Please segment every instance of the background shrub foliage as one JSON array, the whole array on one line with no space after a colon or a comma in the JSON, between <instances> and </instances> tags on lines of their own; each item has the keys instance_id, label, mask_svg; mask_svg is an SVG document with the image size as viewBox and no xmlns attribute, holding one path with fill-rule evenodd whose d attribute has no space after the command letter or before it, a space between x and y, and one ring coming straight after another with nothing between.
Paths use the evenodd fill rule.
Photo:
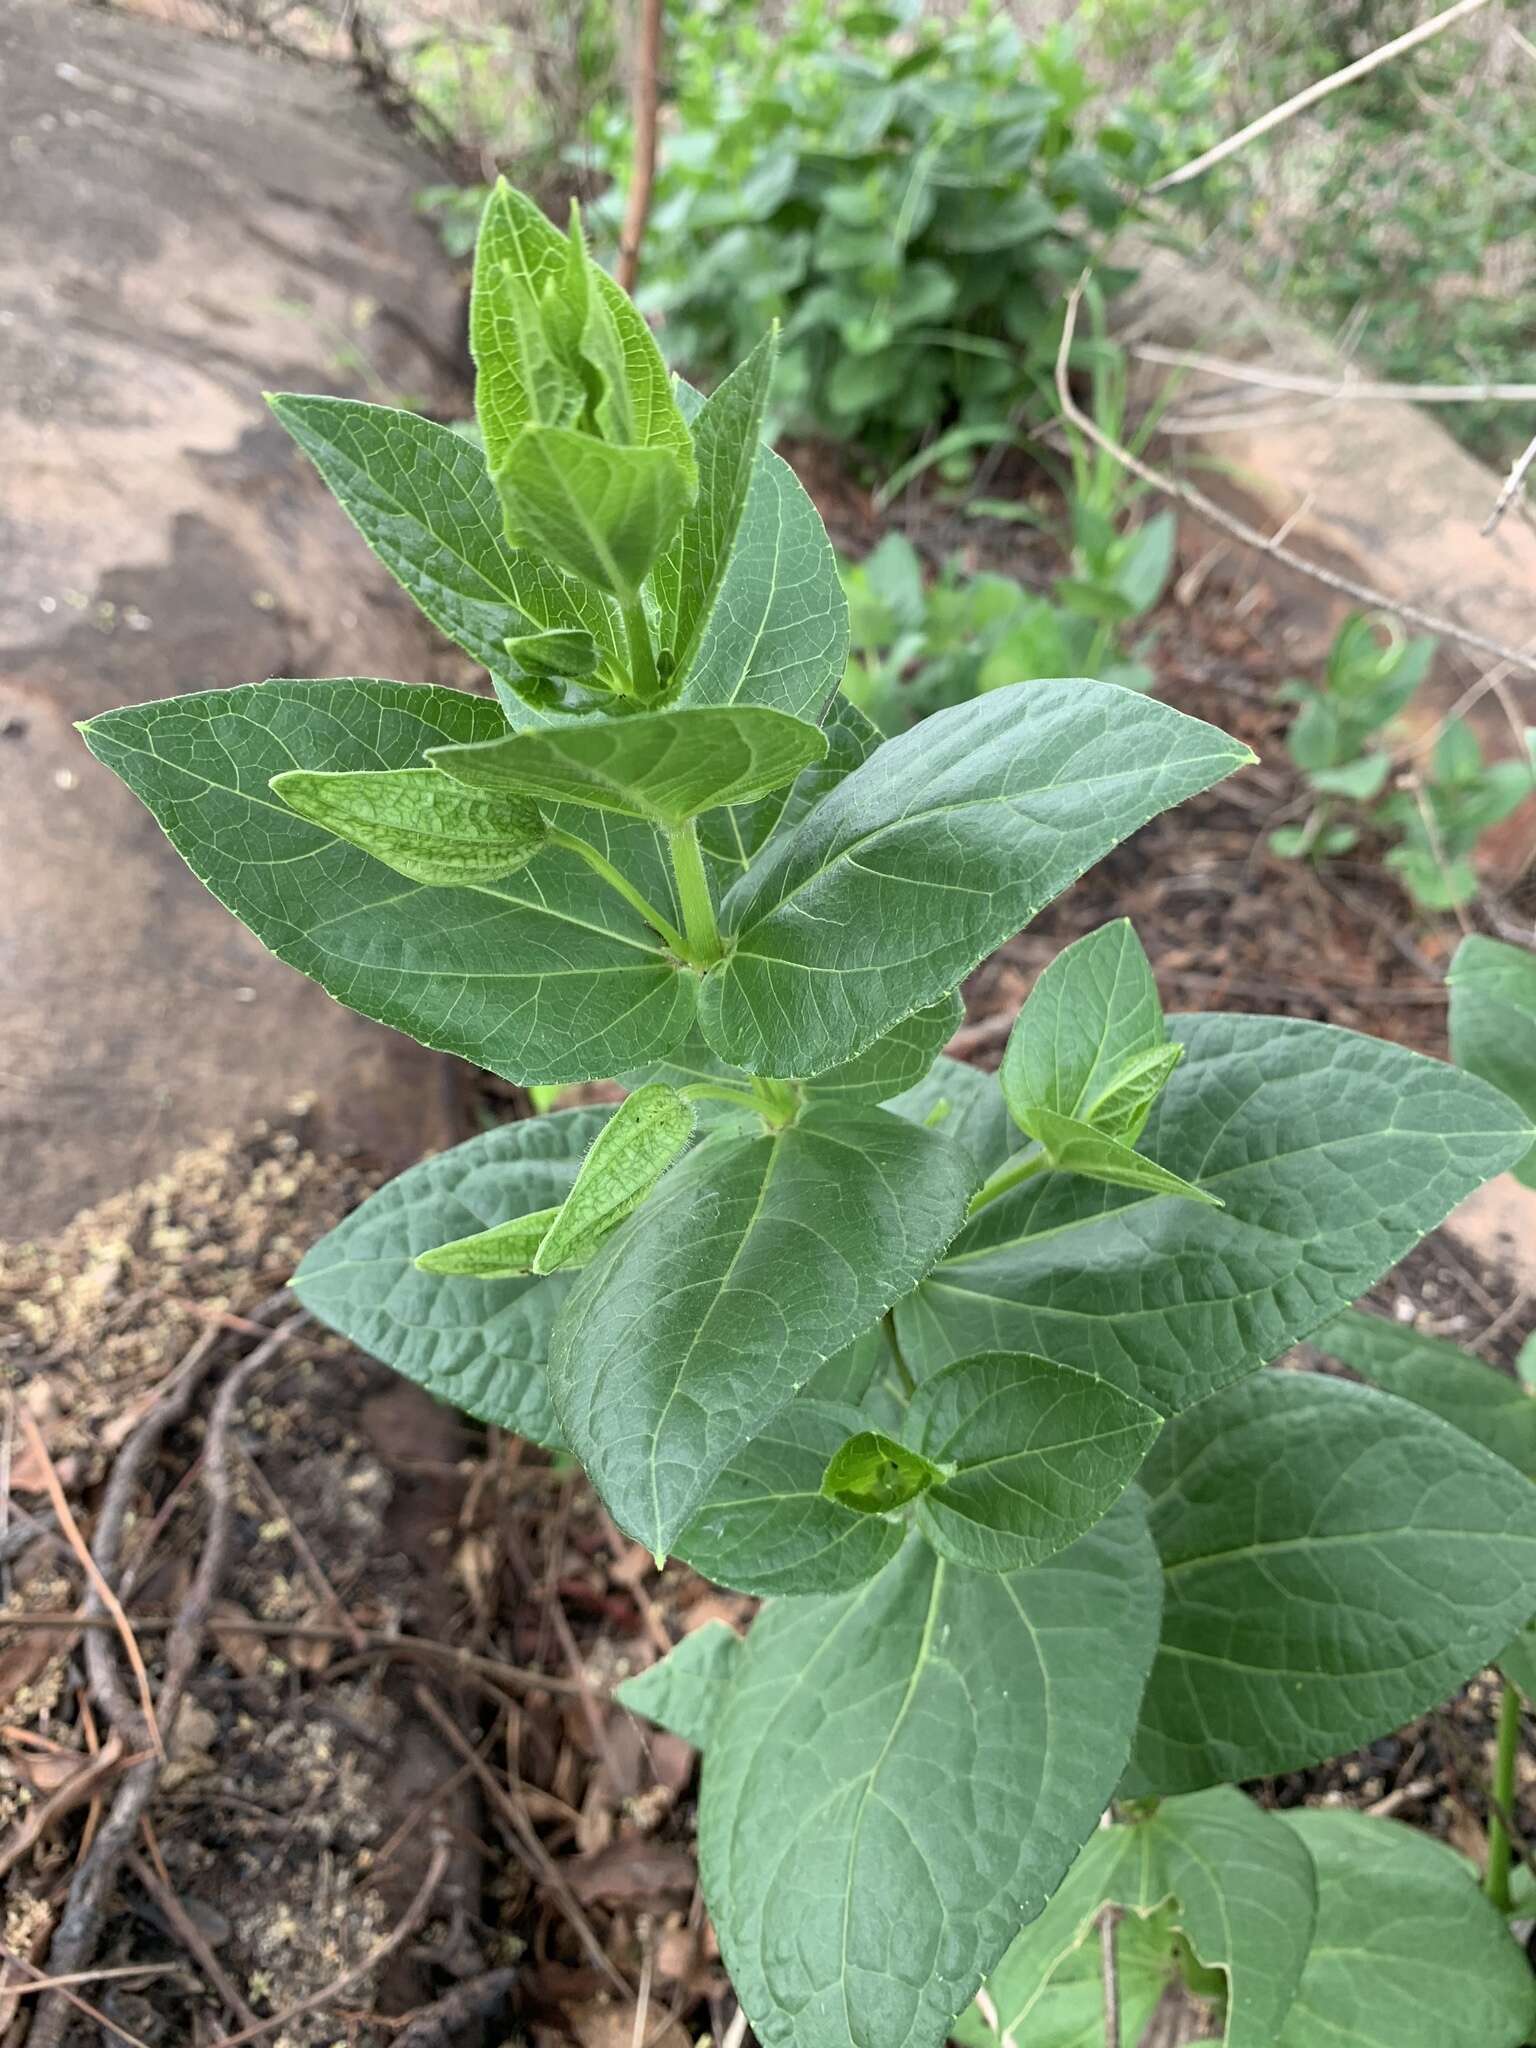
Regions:
<instances>
[{"instance_id":1,"label":"background shrub foliage","mask_svg":"<svg viewBox=\"0 0 1536 2048\"><path fill-rule=\"evenodd\" d=\"M1251 758L1222 732L1112 682L1047 678L988 689L886 742L840 692L848 624L834 560L812 503L761 439L774 353L764 341L702 401L669 381L646 324L571 236L503 186L485 210L472 306L480 439L358 401L280 396L277 413L422 610L488 670L495 697L375 680L272 681L125 708L90 721L85 740L143 798L195 871L272 948L355 1008L528 1085L619 1075L626 1100L499 1126L402 1174L307 1255L294 1284L311 1311L468 1413L576 1454L624 1530L767 1603L746 1642L718 1627L689 1637L624 1696L702 1746L701 1878L733 1982L761 2040L807 2048L936 2048L949 2032L1050 2046L1092 2038L1097 1991L1083 1938L1104 1899L1124 1906L1124 2004L1134 2014L1181 1961L1223 1998L1230 2045L1516 2048L1536 2012L1531 1978L1497 1913L1450 1850L1351 1815L1266 1815L1223 1782L1297 1768L1401 1725L1500 1653L1532 1615L1536 1488L1506 1451L1396 1392L1260 1367L1338 1315L1473 1188L1530 1151L1528 1110L1473 1074L1326 1025L1234 1015L1164 1018L1143 950L1123 919L1067 947L1037 981L995 1077L944 1058L968 970L1129 832ZM886 79L878 133L912 81Z\"/></svg>"}]
</instances>

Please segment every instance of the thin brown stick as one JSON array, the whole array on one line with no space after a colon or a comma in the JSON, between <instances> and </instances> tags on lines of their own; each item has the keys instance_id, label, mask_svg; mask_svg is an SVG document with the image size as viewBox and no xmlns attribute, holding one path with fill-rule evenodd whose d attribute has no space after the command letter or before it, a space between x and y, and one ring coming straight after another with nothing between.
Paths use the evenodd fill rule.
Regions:
<instances>
[{"instance_id":1,"label":"thin brown stick","mask_svg":"<svg viewBox=\"0 0 1536 2048\"><path fill-rule=\"evenodd\" d=\"M39 1426L23 1402L16 1409L28 1447L41 1466L45 1489L61 1532L83 1568L97 1599L109 1614L123 1647L133 1674L148 1738L158 1758L164 1761L165 1751L148 1675L135 1635L119 1600L99 1568L77 1524Z\"/></svg>"},{"instance_id":2,"label":"thin brown stick","mask_svg":"<svg viewBox=\"0 0 1536 2048\"><path fill-rule=\"evenodd\" d=\"M0 1960L26 1973L29 1982L5 1985L5 1996L16 1998L37 1994L48 2003L77 2010L102 2028L104 2041L123 2044L123 2048L147 2048L147 2044L112 2021L69 1987L83 1982L104 1980L129 1975L141 1978L161 1974L156 1966L118 1968L50 1975L0 1942ZM26 2039L28 2045L33 2042L45 2006L40 2006Z\"/></svg>"},{"instance_id":3,"label":"thin brown stick","mask_svg":"<svg viewBox=\"0 0 1536 2048\"><path fill-rule=\"evenodd\" d=\"M1474 648L1527 673L1536 674L1536 658L1439 615L1429 613L1362 582L1323 567L1232 514L1191 485L1151 466L1103 431L1078 405L1071 391L1067 365L1088 272L1084 273L1069 295L1055 370L1055 384L1063 417L1097 447L1146 484L1195 511L1206 522L1251 549L1364 606L1385 611L1422 630Z\"/></svg>"},{"instance_id":4,"label":"thin brown stick","mask_svg":"<svg viewBox=\"0 0 1536 2048\"><path fill-rule=\"evenodd\" d=\"M1510 470L1488 519L1480 531L1484 537L1491 535L1515 500L1527 475L1536 461L1536 436L1533 436Z\"/></svg>"},{"instance_id":5,"label":"thin brown stick","mask_svg":"<svg viewBox=\"0 0 1536 2048\"><path fill-rule=\"evenodd\" d=\"M1409 50L1420 45L1487 5L1489 0L1456 0L1456 4L1339 70L1319 80L1174 171L1153 182L1146 190L1153 195L1186 183L1311 106Z\"/></svg>"},{"instance_id":6,"label":"thin brown stick","mask_svg":"<svg viewBox=\"0 0 1536 2048\"><path fill-rule=\"evenodd\" d=\"M147 1814L141 1817L141 1828L149 1854L148 1860L131 1849L126 1856L127 1866L157 1907L231 2015L241 2025L257 2024L257 2017L221 1965L212 1948L182 1904L171 1883Z\"/></svg>"},{"instance_id":7,"label":"thin brown stick","mask_svg":"<svg viewBox=\"0 0 1536 2048\"><path fill-rule=\"evenodd\" d=\"M1115 1934L1119 1913L1115 1905L1106 1905L1097 1917L1101 1956L1104 2010L1104 2048L1121 2048L1121 2019Z\"/></svg>"},{"instance_id":8,"label":"thin brown stick","mask_svg":"<svg viewBox=\"0 0 1536 2048\"><path fill-rule=\"evenodd\" d=\"M330 1582L316 1554L298 1525L291 1510L279 1495L255 1459L241 1447L237 1446L247 1472L272 1513L281 1519L289 1541L323 1605L331 1610L346 1639L355 1651L362 1651L366 1646L364 1635Z\"/></svg>"},{"instance_id":9,"label":"thin brown stick","mask_svg":"<svg viewBox=\"0 0 1536 2048\"><path fill-rule=\"evenodd\" d=\"M103 1783L117 1771L123 1763L125 1746L121 1735L114 1731L98 1752L29 1812L25 1820L18 1823L9 1838L0 1848L0 1878L8 1873L58 1820L95 1794Z\"/></svg>"},{"instance_id":10,"label":"thin brown stick","mask_svg":"<svg viewBox=\"0 0 1536 2048\"><path fill-rule=\"evenodd\" d=\"M1278 370L1191 350L1181 350L1150 342L1133 344L1128 351L1133 357L1163 366L1183 368L1229 381L1282 392L1341 400L1398 401L1420 404L1536 402L1536 383L1405 383L1365 379L1348 366L1336 377Z\"/></svg>"},{"instance_id":11,"label":"thin brown stick","mask_svg":"<svg viewBox=\"0 0 1536 2048\"><path fill-rule=\"evenodd\" d=\"M422 1923L450 1862L451 1851L446 1839L435 1842L428 1868L417 1891L398 1924L362 1960L337 1976L332 1982L282 2012L225 2038L218 2048L239 2048L336 2001L345 1990L381 1965L406 1942Z\"/></svg>"},{"instance_id":12,"label":"thin brown stick","mask_svg":"<svg viewBox=\"0 0 1536 2048\"><path fill-rule=\"evenodd\" d=\"M603 1948L574 1895L517 1801L469 1742L467 1738L426 1687L415 1688L415 1699L465 1764L469 1763L496 1809L508 1826L511 1845L534 1879L549 1890L593 1964L622 1997L630 2001L635 1992Z\"/></svg>"},{"instance_id":13,"label":"thin brown stick","mask_svg":"<svg viewBox=\"0 0 1536 2048\"><path fill-rule=\"evenodd\" d=\"M634 133L633 160L616 268L616 280L627 293L633 291L638 273L639 259L651 207L657 151L657 120L663 0L641 0L640 24L635 47L632 98Z\"/></svg>"}]
</instances>

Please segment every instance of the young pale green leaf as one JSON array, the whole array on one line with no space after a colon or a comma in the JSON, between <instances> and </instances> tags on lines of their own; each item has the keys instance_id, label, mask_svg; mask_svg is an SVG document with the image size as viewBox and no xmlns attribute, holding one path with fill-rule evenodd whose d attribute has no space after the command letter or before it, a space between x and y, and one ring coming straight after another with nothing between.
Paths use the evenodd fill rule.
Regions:
<instances>
[{"instance_id":1,"label":"young pale green leaf","mask_svg":"<svg viewBox=\"0 0 1536 2048\"><path fill-rule=\"evenodd\" d=\"M1055 1169L1112 1185L1222 1207L1221 1198L1185 1179L1119 1140L1109 1136L1088 1122L1036 1105L1031 1111L1032 1134L1038 1138Z\"/></svg>"},{"instance_id":2,"label":"young pale green leaf","mask_svg":"<svg viewBox=\"0 0 1536 2048\"><path fill-rule=\"evenodd\" d=\"M514 287L537 307L548 288L558 290L565 280L571 253L570 244L531 199L499 180L486 199L477 240L470 308L470 348L476 364L476 409L488 460L494 468L516 437L535 416L527 391L522 336Z\"/></svg>"},{"instance_id":3,"label":"young pale green leaf","mask_svg":"<svg viewBox=\"0 0 1536 2048\"><path fill-rule=\"evenodd\" d=\"M1520 2048L1536 2025L1536 1981L1520 1948L1479 1888L1474 1871L1456 1852L1414 1828L1348 1811L1296 1810L1281 1812L1276 1821L1295 1832L1313 1862L1318 1888L1317 1931L1278 2048L1505 2048Z\"/></svg>"},{"instance_id":4,"label":"young pale green leaf","mask_svg":"<svg viewBox=\"0 0 1536 2048\"><path fill-rule=\"evenodd\" d=\"M884 1516L918 1498L943 1476L934 1464L878 1430L861 1430L841 1442L826 1466L821 1489L826 1499L865 1516Z\"/></svg>"},{"instance_id":5,"label":"young pale green leaf","mask_svg":"<svg viewBox=\"0 0 1536 2048\"><path fill-rule=\"evenodd\" d=\"M1162 1642L1147 1691L1128 1790L1169 1793L1305 1767L1399 1726L1443 1698L1494 1657L1530 1615L1536 1559L1536 1487L1501 1459L1423 1410L1368 1388L1309 1374L1261 1371L1173 1419L1154 1448L1143 1473L1165 1580Z\"/></svg>"},{"instance_id":6,"label":"young pale green leaf","mask_svg":"<svg viewBox=\"0 0 1536 2048\"><path fill-rule=\"evenodd\" d=\"M914 1008L936 1000L1098 858L1159 811L1208 786L1252 757L1248 750L1202 722L1108 685L1072 679L1011 686L940 712L886 745L842 782L794 830L776 837L723 901L722 921L733 942L728 960L706 980L699 1009L705 1037L721 1056L757 1072L772 1066L809 1076L850 1058Z\"/></svg>"},{"instance_id":7,"label":"young pale green leaf","mask_svg":"<svg viewBox=\"0 0 1536 2048\"><path fill-rule=\"evenodd\" d=\"M615 1697L630 1710L654 1722L701 1750L706 1747L741 1658L743 1640L722 1621L711 1621L688 1633L660 1662L626 1680L615 1689Z\"/></svg>"},{"instance_id":8,"label":"young pale green leaf","mask_svg":"<svg viewBox=\"0 0 1536 2048\"><path fill-rule=\"evenodd\" d=\"M898 1521L856 1510L822 1491L828 1463L858 1424L858 1409L802 1395L789 1403L723 1468L706 1500L677 1541L677 1553L706 1579L757 1596L843 1592L874 1576L897 1553L907 1532Z\"/></svg>"},{"instance_id":9,"label":"young pale green leaf","mask_svg":"<svg viewBox=\"0 0 1536 2048\"><path fill-rule=\"evenodd\" d=\"M422 1252L413 1263L425 1273L494 1279L516 1277L534 1273L536 1253L560 1211L558 1206L540 1209Z\"/></svg>"},{"instance_id":10,"label":"young pale green leaf","mask_svg":"<svg viewBox=\"0 0 1536 2048\"><path fill-rule=\"evenodd\" d=\"M1012 1571L1039 1564L1092 1527L1125 1491L1162 1426L1158 1413L1091 1375L1036 1357L986 1354L957 1363L920 1384L907 1413L907 1436L923 1456L948 1470L918 1501L916 1522L940 1555L977 1570Z\"/></svg>"},{"instance_id":11,"label":"young pale green leaf","mask_svg":"<svg viewBox=\"0 0 1536 2048\"><path fill-rule=\"evenodd\" d=\"M270 789L292 810L412 880L432 887L493 880L525 865L547 840L547 826L534 804L490 793L469 792L429 767L378 771L322 772L290 769L271 778Z\"/></svg>"},{"instance_id":12,"label":"young pale green leaf","mask_svg":"<svg viewBox=\"0 0 1536 2048\"><path fill-rule=\"evenodd\" d=\"M482 455L465 437L412 413L345 399L279 393L268 400L279 420L315 466L373 551L434 625L494 674L507 668L506 641L535 627L585 632L608 656L617 656L623 637L614 609L604 595L507 545L501 508Z\"/></svg>"},{"instance_id":13,"label":"young pale green leaf","mask_svg":"<svg viewBox=\"0 0 1536 2048\"><path fill-rule=\"evenodd\" d=\"M574 803L612 811L672 829L705 810L742 801L787 784L827 750L819 729L778 711L756 706L698 706L637 714L622 718L505 735L483 745L434 751L433 767L472 787L554 803Z\"/></svg>"},{"instance_id":14,"label":"young pale green leaf","mask_svg":"<svg viewBox=\"0 0 1536 2048\"><path fill-rule=\"evenodd\" d=\"M593 675L599 666L599 650L594 637L583 629L555 628L534 634L509 637L505 644L506 653L518 669L531 676L553 680L580 679Z\"/></svg>"},{"instance_id":15,"label":"young pale green leaf","mask_svg":"<svg viewBox=\"0 0 1536 2048\"><path fill-rule=\"evenodd\" d=\"M694 990L648 925L568 851L546 850L510 880L450 889L404 886L398 873L275 800L268 781L299 762L316 771L373 771L413 766L433 746L471 744L505 731L501 712L486 700L430 686L342 679L271 682L134 706L104 714L83 728L88 747L144 801L194 872L270 949L354 1009L514 1080L542 1082L599 1078L661 1058L686 1036L693 1015ZM614 855L619 851L601 829L589 835Z\"/></svg>"},{"instance_id":16,"label":"young pale green leaf","mask_svg":"<svg viewBox=\"0 0 1536 2048\"><path fill-rule=\"evenodd\" d=\"M1518 1380L1447 1343L1372 1314L1350 1309L1320 1330L1310 1341L1384 1390L1427 1409L1511 1463L1529 1479L1536 1482L1536 1401Z\"/></svg>"},{"instance_id":17,"label":"young pale green leaf","mask_svg":"<svg viewBox=\"0 0 1536 2048\"><path fill-rule=\"evenodd\" d=\"M1267 1812L1231 1787L1219 1787L1187 1797L1162 1801L1154 1815L1132 1831L1142 1835L1141 1855L1154 1866L1153 1889L1173 1895L1174 1917L1200 1964L1223 1973L1228 1985L1224 2040L1227 2048L1272 2048L1296 1997L1317 1921L1317 1884L1308 1850L1278 1815Z\"/></svg>"},{"instance_id":18,"label":"young pale green leaf","mask_svg":"<svg viewBox=\"0 0 1536 2048\"><path fill-rule=\"evenodd\" d=\"M1102 1812L1124 1754L1157 1628L1156 1571L1138 1504L1129 1496L1086 1537L1041 1567L1009 1576L964 1571L912 1539L875 1580L845 1596L771 1603L759 1617L710 1740L700 1799L701 1872L729 1974L764 2048L936 2048L1024 1922L1039 1913Z\"/></svg>"},{"instance_id":19,"label":"young pale green leaf","mask_svg":"<svg viewBox=\"0 0 1536 2048\"><path fill-rule=\"evenodd\" d=\"M1472 1077L1399 1047L1307 1021L1211 1015L1171 1020L1173 1035L1189 1049L1154 1108L1143 1144L1159 1162L1223 1199L1221 1210L1058 1174L1040 1175L981 1209L921 1290L897 1311L904 1346L925 1371L980 1350L1030 1352L1097 1373L1170 1415L1304 1339L1369 1287L1463 1199L1526 1149L1525 1121L1503 1097Z\"/></svg>"},{"instance_id":20,"label":"young pale green leaf","mask_svg":"<svg viewBox=\"0 0 1536 2048\"><path fill-rule=\"evenodd\" d=\"M595 1138L571 1190L534 1257L534 1270L541 1274L584 1265L614 1229L644 1201L690 1141L695 1123L693 1108L669 1086L653 1082L630 1093Z\"/></svg>"},{"instance_id":21,"label":"young pale green leaf","mask_svg":"<svg viewBox=\"0 0 1536 2048\"><path fill-rule=\"evenodd\" d=\"M579 1109L501 1125L408 1170L368 1199L305 1255L292 1282L300 1300L316 1317L443 1401L541 1444L560 1443L545 1382L545 1360L555 1312L571 1285L569 1277L487 1279L429 1274L416 1267L417 1257L449 1241L557 1206L571 1190L582 1157L612 1112L605 1107Z\"/></svg>"},{"instance_id":22,"label":"young pale green leaf","mask_svg":"<svg viewBox=\"0 0 1536 2048\"><path fill-rule=\"evenodd\" d=\"M1085 1105L1085 1120L1102 1135L1133 1146L1143 1132L1153 1104L1184 1055L1184 1046L1173 1041L1131 1056L1114 1071L1103 1092Z\"/></svg>"},{"instance_id":23,"label":"young pale green leaf","mask_svg":"<svg viewBox=\"0 0 1536 2048\"><path fill-rule=\"evenodd\" d=\"M1162 1010L1150 964L1129 919L1119 919L1092 932L1063 949L1043 970L1021 1010L1004 1053L998 1077L1012 1116L1033 1137L1033 1113L1042 1107L1062 1117L1091 1122L1132 1144L1140 1130L1126 1131L1121 1118L1104 1123L1092 1111L1130 1064L1158 1054L1167 1040Z\"/></svg>"},{"instance_id":24,"label":"young pale green leaf","mask_svg":"<svg viewBox=\"0 0 1536 2048\"><path fill-rule=\"evenodd\" d=\"M1452 1054L1457 1063L1504 1091L1536 1124L1536 955L1523 948L1474 933L1461 942L1447 976L1450 993L1449 1020ZM1536 1187L1536 1149L1536 1144L1512 1169L1526 1185Z\"/></svg>"},{"instance_id":25,"label":"young pale green leaf","mask_svg":"<svg viewBox=\"0 0 1536 2048\"><path fill-rule=\"evenodd\" d=\"M511 445L493 478L514 544L537 553L568 574L630 606L637 602L641 585L692 499L691 475L668 447L613 446L569 428L528 426Z\"/></svg>"},{"instance_id":26,"label":"young pale green leaf","mask_svg":"<svg viewBox=\"0 0 1536 2048\"><path fill-rule=\"evenodd\" d=\"M667 1552L707 1498L722 1469L829 1357L860 1335L926 1272L959 1225L970 1190L969 1162L942 1138L874 1109L830 1103L809 1106L795 1126L771 1135L718 1134L681 1162L651 1201L600 1252L575 1286L557 1331L550 1381L562 1423L617 1522L656 1553Z\"/></svg>"},{"instance_id":27,"label":"young pale green leaf","mask_svg":"<svg viewBox=\"0 0 1536 2048\"><path fill-rule=\"evenodd\" d=\"M1173 1912L1155 1907L1155 1869L1142 1859L1143 1830L1119 1826L1095 1831L1043 1912L1023 1929L987 1981L985 2003L979 1998L950 2031L962 2048L1105 2048L1105 2003L1102 1948L1096 1919L1106 1901L1136 1909L1115 1927L1115 1960L1122 2042L1136 2044L1177 1972Z\"/></svg>"},{"instance_id":28,"label":"young pale green leaf","mask_svg":"<svg viewBox=\"0 0 1536 2048\"><path fill-rule=\"evenodd\" d=\"M719 593L744 512L761 443L761 432L776 353L776 337L771 332L704 402L691 422L699 480L698 495L654 571L652 588L660 610L662 643L672 656L675 674L686 676Z\"/></svg>"}]
</instances>

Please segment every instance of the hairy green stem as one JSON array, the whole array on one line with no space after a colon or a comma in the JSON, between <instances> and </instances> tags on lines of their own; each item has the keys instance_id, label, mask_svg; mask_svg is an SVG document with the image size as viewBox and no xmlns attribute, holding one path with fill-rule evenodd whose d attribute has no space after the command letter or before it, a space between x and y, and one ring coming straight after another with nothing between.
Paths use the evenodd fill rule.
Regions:
<instances>
[{"instance_id":1,"label":"hairy green stem","mask_svg":"<svg viewBox=\"0 0 1536 2048\"><path fill-rule=\"evenodd\" d=\"M656 931L679 958L688 958L688 949L683 936L598 850L580 837L552 827L548 835L550 843L577 854Z\"/></svg>"},{"instance_id":2,"label":"hairy green stem","mask_svg":"<svg viewBox=\"0 0 1536 2048\"><path fill-rule=\"evenodd\" d=\"M690 819L684 825L668 830L668 841L687 942L686 957L696 966L707 967L719 961L723 952L716 923L714 905L698 839L695 820Z\"/></svg>"},{"instance_id":3,"label":"hairy green stem","mask_svg":"<svg viewBox=\"0 0 1536 2048\"><path fill-rule=\"evenodd\" d=\"M649 630L642 602L637 598L632 602L623 606L622 611L629 657L631 694L642 704L650 703L659 692L660 684Z\"/></svg>"},{"instance_id":4,"label":"hairy green stem","mask_svg":"<svg viewBox=\"0 0 1536 2048\"><path fill-rule=\"evenodd\" d=\"M997 1170L972 1197L968 1213L973 1214L1001 1196L1039 1174L1050 1169L1051 1161L1047 1153L1042 1148L1029 1154L1021 1160L1010 1160Z\"/></svg>"},{"instance_id":5,"label":"hairy green stem","mask_svg":"<svg viewBox=\"0 0 1536 2048\"><path fill-rule=\"evenodd\" d=\"M1511 1815L1514 1807L1516 1770L1521 1724L1521 1705L1519 1689L1507 1679L1503 1683L1497 1727L1497 1743L1491 1791L1485 1888L1487 1897L1498 1911L1507 1915L1512 1909L1511 1887L1512 1843L1505 1817Z\"/></svg>"},{"instance_id":6,"label":"hairy green stem","mask_svg":"<svg viewBox=\"0 0 1536 2048\"><path fill-rule=\"evenodd\" d=\"M909 1399L916 1392L916 1379L905 1357L899 1338L893 1310L888 1310L882 1318L882 1322L889 1347L906 1395Z\"/></svg>"}]
</instances>

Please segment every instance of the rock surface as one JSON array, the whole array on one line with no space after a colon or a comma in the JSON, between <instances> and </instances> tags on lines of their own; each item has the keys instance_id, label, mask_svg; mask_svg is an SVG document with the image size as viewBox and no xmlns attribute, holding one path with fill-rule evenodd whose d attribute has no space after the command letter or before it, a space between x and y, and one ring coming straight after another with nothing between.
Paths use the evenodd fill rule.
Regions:
<instances>
[{"instance_id":1,"label":"rock surface","mask_svg":"<svg viewBox=\"0 0 1536 2048\"><path fill-rule=\"evenodd\" d=\"M462 664L416 615L264 408L262 388L337 390L446 413L462 410L459 288L411 200L433 171L338 75L59 0L8 0L0 15L0 82L8 154L0 216L0 869L0 1237L43 1233L82 1206L148 1175L206 1132L280 1112L296 1094L316 1098L319 1144L358 1144L397 1167L448 1135L449 1066L344 1010L266 953L200 887L131 796L86 754L72 722L125 702L277 675L361 674L464 681Z\"/></svg>"}]
</instances>

